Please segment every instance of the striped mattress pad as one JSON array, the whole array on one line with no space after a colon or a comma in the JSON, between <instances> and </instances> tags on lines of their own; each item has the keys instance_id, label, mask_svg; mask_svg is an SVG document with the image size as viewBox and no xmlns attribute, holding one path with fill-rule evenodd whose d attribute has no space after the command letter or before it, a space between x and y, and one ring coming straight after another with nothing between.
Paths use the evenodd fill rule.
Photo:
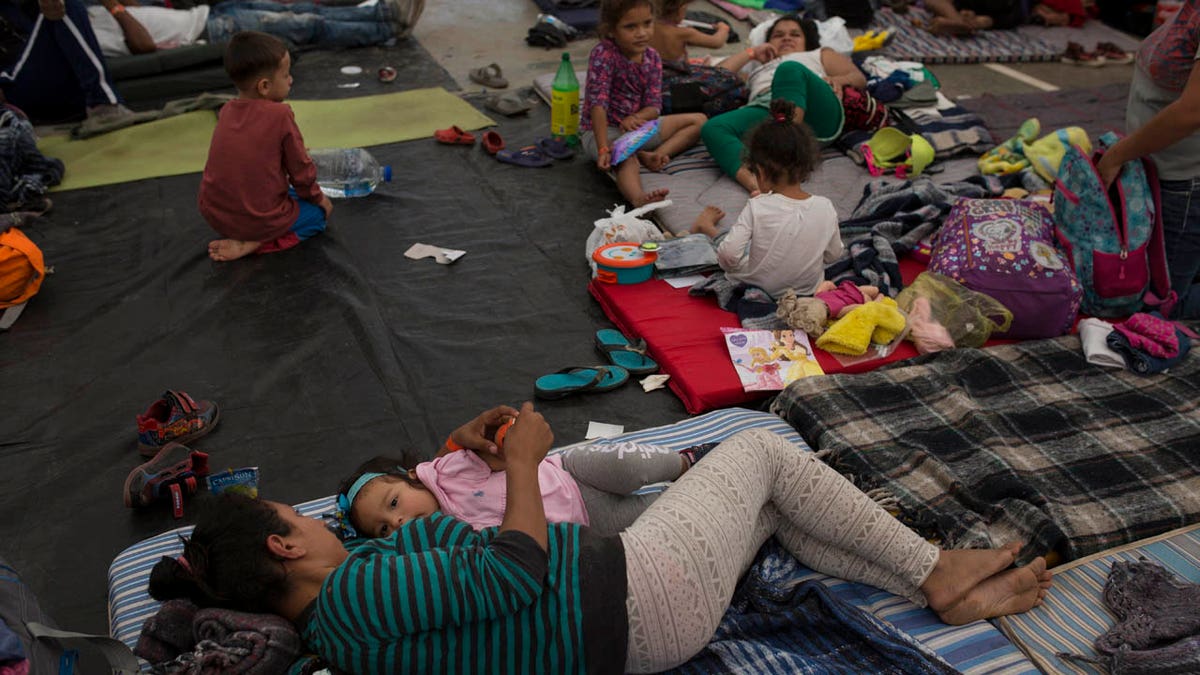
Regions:
<instances>
[{"instance_id":1,"label":"striped mattress pad","mask_svg":"<svg viewBox=\"0 0 1200 675\"><path fill-rule=\"evenodd\" d=\"M1049 673L1074 673L1082 675L1102 675L1108 672L1106 668L1085 662L1060 658L1059 652L1095 659L1098 655L1092 643L1115 624L1115 618L1103 603L1103 590L1113 563L1117 561L1134 562L1142 558L1159 563L1176 576L1192 583L1200 583L1200 523L1082 558L1054 568L1054 583L1042 606L1020 615L1002 618L997 622L1002 630L1042 670Z\"/></svg>"},{"instance_id":2,"label":"striped mattress pad","mask_svg":"<svg viewBox=\"0 0 1200 675\"><path fill-rule=\"evenodd\" d=\"M840 597L891 623L920 640L961 671L973 675L1013 675L1038 673L1034 666L987 621L954 628L941 623L931 611L919 608L906 600L872 587L836 579L806 569L794 579L797 584L810 579L820 579ZM108 601L110 634L131 647L136 645L143 623L157 611L159 604L148 595L147 588L151 569L161 556L178 556L182 551L181 537L190 533L191 527L183 527L149 538L129 547L116 557L109 570ZM765 412L730 407L668 425L624 434L611 440L654 444L678 450L697 444L721 441L741 431L758 428L772 431L807 450L807 446L797 433L780 418ZM316 516L334 511L334 498L330 496L300 504L296 507L303 515ZM756 662L760 654L731 655L732 660L748 666ZM554 449L552 453L563 452L576 444Z\"/></svg>"}]
</instances>

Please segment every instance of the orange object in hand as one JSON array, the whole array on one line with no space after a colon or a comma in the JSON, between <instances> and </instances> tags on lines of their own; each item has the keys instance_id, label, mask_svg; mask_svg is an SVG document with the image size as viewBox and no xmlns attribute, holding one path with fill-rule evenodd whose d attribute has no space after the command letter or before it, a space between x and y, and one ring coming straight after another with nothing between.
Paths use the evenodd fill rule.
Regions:
<instances>
[{"instance_id":1,"label":"orange object in hand","mask_svg":"<svg viewBox=\"0 0 1200 675\"><path fill-rule=\"evenodd\" d=\"M503 449L503 442L508 430L512 427L516 420L516 417L511 417L498 428L495 434L494 441L498 449Z\"/></svg>"}]
</instances>

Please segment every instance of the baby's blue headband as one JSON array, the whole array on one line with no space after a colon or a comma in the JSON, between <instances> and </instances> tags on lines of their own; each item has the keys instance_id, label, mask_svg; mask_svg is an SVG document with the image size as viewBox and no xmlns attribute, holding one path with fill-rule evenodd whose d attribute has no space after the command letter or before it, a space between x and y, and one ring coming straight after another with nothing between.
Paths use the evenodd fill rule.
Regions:
<instances>
[{"instance_id":1,"label":"baby's blue headband","mask_svg":"<svg viewBox=\"0 0 1200 675\"><path fill-rule=\"evenodd\" d=\"M344 495L338 495L338 506L348 515L352 505L357 495L366 484L372 480L386 474L378 472L368 472L361 475L351 486Z\"/></svg>"}]
</instances>

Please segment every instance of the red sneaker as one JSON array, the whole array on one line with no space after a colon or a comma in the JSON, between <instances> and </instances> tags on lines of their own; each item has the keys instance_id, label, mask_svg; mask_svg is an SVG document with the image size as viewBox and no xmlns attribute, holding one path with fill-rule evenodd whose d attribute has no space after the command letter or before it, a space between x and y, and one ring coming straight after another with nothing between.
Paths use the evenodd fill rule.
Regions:
<instances>
[{"instance_id":1,"label":"red sneaker","mask_svg":"<svg viewBox=\"0 0 1200 675\"><path fill-rule=\"evenodd\" d=\"M1074 42L1068 42L1067 48L1061 58L1062 62L1071 64L1089 66L1102 66L1105 62L1105 58L1096 52L1087 52L1082 45Z\"/></svg>"},{"instance_id":2,"label":"red sneaker","mask_svg":"<svg viewBox=\"0 0 1200 675\"><path fill-rule=\"evenodd\" d=\"M166 445L151 459L132 470L124 483L123 497L126 507L143 507L165 498L175 490L174 485L184 494L194 494L201 486L201 480L209 473L208 454L192 450L181 444L172 442Z\"/></svg>"},{"instance_id":3,"label":"red sneaker","mask_svg":"<svg viewBox=\"0 0 1200 675\"><path fill-rule=\"evenodd\" d=\"M1110 42L1101 42L1096 45L1096 53L1103 58L1106 64L1125 64L1132 63L1134 59L1134 55L1115 44Z\"/></svg>"},{"instance_id":4,"label":"red sneaker","mask_svg":"<svg viewBox=\"0 0 1200 675\"><path fill-rule=\"evenodd\" d=\"M153 456L161 448L169 442L187 443L203 436L210 432L219 420L219 406L214 402L206 400L194 401L186 392L169 390L158 400L151 404L145 413L137 415L138 437L138 450L144 456Z\"/></svg>"}]
</instances>

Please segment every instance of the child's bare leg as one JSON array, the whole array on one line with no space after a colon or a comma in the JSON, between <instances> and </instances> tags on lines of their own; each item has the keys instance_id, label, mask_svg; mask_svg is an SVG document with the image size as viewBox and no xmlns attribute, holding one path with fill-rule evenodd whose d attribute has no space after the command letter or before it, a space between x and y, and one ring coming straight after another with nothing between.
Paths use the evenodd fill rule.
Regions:
<instances>
[{"instance_id":1,"label":"child's bare leg","mask_svg":"<svg viewBox=\"0 0 1200 675\"><path fill-rule=\"evenodd\" d=\"M668 193L667 189L659 189L646 193L642 186L639 173L640 165L636 158L629 158L617 167L616 172L617 187L622 194L634 207L641 207L648 203L665 199Z\"/></svg>"},{"instance_id":2,"label":"child's bare leg","mask_svg":"<svg viewBox=\"0 0 1200 675\"><path fill-rule=\"evenodd\" d=\"M724 211L715 206L707 206L697 217L690 231L694 233L702 233L714 239L718 235L717 224L725 215Z\"/></svg>"},{"instance_id":3,"label":"child's bare leg","mask_svg":"<svg viewBox=\"0 0 1200 675\"><path fill-rule=\"evenodd\" d=\"M647 157L643 160L648 168L655 171L661 170L675 155L693 146L699 141L701 129L707 120L706 116L700 113L669 115L660 118L659 133L661 144L653 150L645 153Z\"/></svg>"},{"instance_id":4,"label":"child's bare leg","mask_svg":"<svg viewBox=\"0 0 1200 675\"><path fill-rule=\"evenodd\" d=\"M253 253L261 246L262 242L254 241L245 241L230 239L221 239L210 242L208 246L208 251L210 258L216 261L228 261L237 259Z\"/></svg>"}]
</instances>

